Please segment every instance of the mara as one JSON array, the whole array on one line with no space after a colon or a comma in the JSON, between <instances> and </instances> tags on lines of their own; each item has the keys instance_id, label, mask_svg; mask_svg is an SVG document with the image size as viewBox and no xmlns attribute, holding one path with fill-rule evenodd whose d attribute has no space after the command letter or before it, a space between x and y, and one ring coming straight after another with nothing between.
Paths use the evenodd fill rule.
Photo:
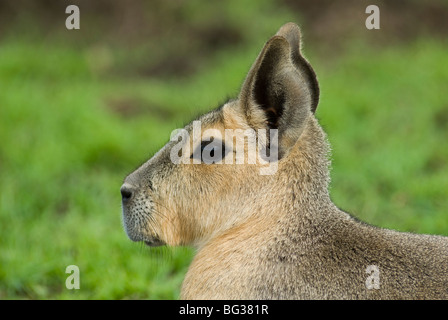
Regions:
<instances>
[{"instance_id":1,"label":"mara","mask_svg":"<svg viewBox=\"0 0 448 320\"><path fill-rule=\"evenodd\" d=\"M259 169L267 163L245 165L226 158L235 156L235 150L222 151L229 148L213 148L209 151L222 162L192 164L188 161L173 163L170 158L171 150L178 142L170 141L149 160L125 178L121 190L124 228L131 241L144 241L148 246L165 245L190 245L197 248L197 253L188 270L181 289L181 298L186 299L448 299L448 237L407 233L375 227L362 222L340 209L331 201L329 193L329 145L325 134L315 116L319 98L319 86L314 70L301 52L301 37L299 27L289 22L267 41L249 71L236 98L199 117L203 136L199 139L188 139L190 153L184 157L194 157L194 149L204 150L213 139L205 133L213 129L225 137L225 130L277 130L277 144L276 170L274 174L262 175ZM272 146L268 136L263 138L266 150ZM183 129L192 137L193 123ZM246 154L258 151L245 149Z\"/></svg>"}]
</instances>

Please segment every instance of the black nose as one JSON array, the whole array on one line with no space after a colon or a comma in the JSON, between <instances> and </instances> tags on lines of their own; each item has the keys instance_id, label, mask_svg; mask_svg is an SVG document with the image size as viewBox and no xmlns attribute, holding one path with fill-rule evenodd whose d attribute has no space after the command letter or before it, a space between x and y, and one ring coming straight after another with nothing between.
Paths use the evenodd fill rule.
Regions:
<instances>
[{"instance_id":1,"label":"black nose","mask_svg":"<svg viewBox=\"0 0 448 320\"><path fill-rule=\"evenodd\" d=\"M127 185L123 185L120 190L121 191L122 199L123 202L126 202L130 200L133 194L132 188L131 187Z\"/></svg>"}]
</instances>

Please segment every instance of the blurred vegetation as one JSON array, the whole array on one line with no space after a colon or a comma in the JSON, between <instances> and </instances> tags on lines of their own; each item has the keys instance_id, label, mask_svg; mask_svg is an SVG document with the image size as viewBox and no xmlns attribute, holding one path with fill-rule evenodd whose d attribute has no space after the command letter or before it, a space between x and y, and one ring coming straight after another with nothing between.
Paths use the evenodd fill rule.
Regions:
<instances>
[{"instance_id":1,"label":"blurred vegetation","mask_svg":"<svg viewBox=\"0 0 448 320\"><path fill-rule=\"evenodd\" d=\"M405 231L448 235L448 100L446 93L448 78L448 4L443 1L349 1L337 4L333 1L179 1L70 1L81 10L81 29L68 31L65 27L67 1L0 1L0 189L0 299L177 299L181 282L194 252L189 248L149 248L130 242L122 229L119 187L124 177L167 142L171 131L237 93L247 71L263 44L284 22L293 21L302 26L305 53L319 76L322 94L317 116L327 132L333 148L332 197L337 205L368 223ZM381 9L381 30L365 29L365 7L376 3ZM78 265L81 273L81 290L67 290L65 268L72 264Z\"/></svg>"}]
</instances>

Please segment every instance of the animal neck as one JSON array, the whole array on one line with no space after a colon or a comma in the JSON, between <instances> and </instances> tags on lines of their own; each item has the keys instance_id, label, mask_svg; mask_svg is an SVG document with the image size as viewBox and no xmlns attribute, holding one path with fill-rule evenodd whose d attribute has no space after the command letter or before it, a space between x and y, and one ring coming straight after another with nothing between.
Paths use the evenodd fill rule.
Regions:
<instances>
[{"instance_id":1,"label":"animal neck","mask_svg":"<svg viewBox=\"0 0 448 320\"><path fill-rule=\"evenodd\" d=\"M310 117L304 130L300 138L292 148L287 157L280 162L279 167L278 185L283 185L285 189L285 197L292 205L307 209L314 208L327 203L331 203L329 194L330 172L330 148L325 134L314 117Z\"/></svg>"}]
</instances>

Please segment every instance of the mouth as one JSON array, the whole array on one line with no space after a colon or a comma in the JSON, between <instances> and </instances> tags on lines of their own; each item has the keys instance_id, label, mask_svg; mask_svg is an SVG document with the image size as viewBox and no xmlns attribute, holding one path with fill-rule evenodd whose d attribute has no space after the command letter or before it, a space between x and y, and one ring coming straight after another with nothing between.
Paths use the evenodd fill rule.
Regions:
<instances>
[{"instance_id":1,"label":"mouth","mask_svg":"<svg viewBox=\"0 0 448 320\"><path fill-rule=\"evenodd\" d=\"M165 245L165 243L161 240L157 238L153 238L153 239L143 241L145 244L146 245L150 247L156 247Z\"/></svg>"},{"instance_id":2,"label":"mouth","mask_svg":"<svg viewBox=\"0 0 448 320\"><path fill-rule=\"evenodd\" d=\"M143 234L140 232L135 232L134 230L127 228L125 223L125 228L124 228L129 239L133 242L142 242L146 245L150 247L154 247L161 246L165 245L165 242L161 240L158 236L154 235Z\"/></svg>"},{"instance_id":3,"label":"mouth","mask_svg":"<svg viewBox=\"0 0 448 320\"><path fill-rule=\"evenodd\" d=\"M122 219L124 229L129 239L134 242L142 242L146 245L150 247L154 247L161 246L165 245L165 242L158 237L155 233L153 229L151 233L145 225L141 225L140 222L139 216L136 218L130 213L128 208L123 206L123 210Z\"/></svg>"}]
</instances>

